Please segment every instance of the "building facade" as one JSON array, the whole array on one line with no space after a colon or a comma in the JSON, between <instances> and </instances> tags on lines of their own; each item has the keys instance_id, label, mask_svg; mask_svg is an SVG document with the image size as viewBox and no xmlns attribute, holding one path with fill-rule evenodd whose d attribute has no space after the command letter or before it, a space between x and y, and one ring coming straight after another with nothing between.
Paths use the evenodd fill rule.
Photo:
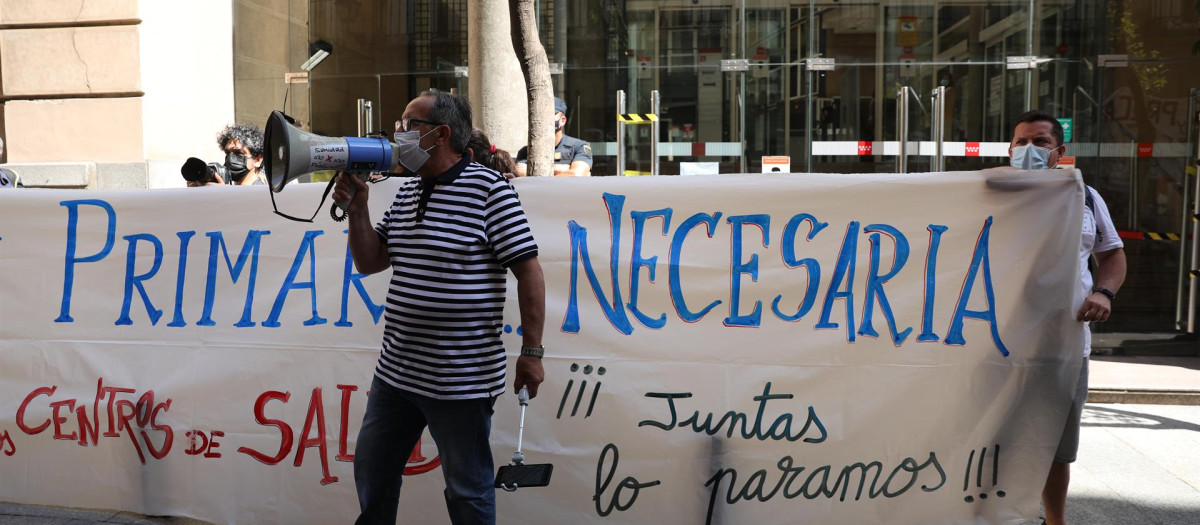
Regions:
<instances>
[{"instance_id":1,"label":"building facade","mask_svg":"<svg viewBox=\"0 0 1200 525\"><path fill-rule=\"evenodd\" d=\"M973 170L1006 164L1006 144L1017 114L1035 107L1061 118L1068 129L1068 156L1107 201L1130 258L1129 280L1119 299L1120 314L1097 330L1171 331L1183 320L1191 247L1180 241L1190 227L1200 66L1200 13L1192 0L541 0L537 2L540 36L550 59L555 93L569 103L568 133L592 143L595 176L617 174L618 132L624 133L625 173L651 172L652 126L618 126L618 92L625 93L624 113L656 113L659 174L760 172L767 156L794 172L894 172L900 169L899 146L905 139L907 172L935 171L938 134L945 170ZM508 150L523 146L527 108L509 38L507 2L500 0L330 0L138 1L0 0L0 95L7 162L21 166L27 184L66 187L181 187L178 166L188 156L220 161L213 138L230 122L264 123L269 111L281 108L317 134L346 135L392 128L408 100L424 89L454 90L469 95L477 106L477 124ZM305 73L300 67L320 42L333 47L330 56ZM937 114L943 123L939 134L932 131Z\"/></svg>"}]
</instances>

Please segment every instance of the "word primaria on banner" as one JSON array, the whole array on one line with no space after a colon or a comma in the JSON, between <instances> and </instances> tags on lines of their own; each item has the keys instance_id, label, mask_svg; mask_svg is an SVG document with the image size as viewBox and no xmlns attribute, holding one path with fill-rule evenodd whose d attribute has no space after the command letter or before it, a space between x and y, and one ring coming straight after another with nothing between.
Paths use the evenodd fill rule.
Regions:
<instances>
[{"instance_id":1,"label":"word primaria on banner","mask_svg":"<svg viewBox=\"0 0 1200 525\"><path fill-rule=\"evenodd\" d=\"M110 203L95 198L60 202L68 210L68 218L62 298L59 316L54 321L60 323L74 323L71 309L76 269L79 265L98 262L109 256L115 246L117 215ZM206 232L209 241L202 312L195 324L199 326L215 326L214 315L217 293L217 278L222 260L232 282L236 283L245 276L246 290L240 319L233 325L240 328L256 326L251 318L259 273L258 265L263 238L271 234L269 230L249 230L237 255L231 259L223 231ZM125 260L124 292L120 314L115 322L117 326L132 325L131 311L135 290L139 295L152 325L157 325L165 311L156 307L145 285L157 275L162 266L164 255L164 243L156 236L145 232L121 237L128 243ZM324 234L323 230L306 231L272 304L269 314L261 324L265 327L281 327L280 318L290 292L307 293L311 302L312 316L303 322L304 326L324 325L329 321L319 315L317 305L316 252L315 239ZM379 324L385 305L373 302L361 280L367 276L355 271L350 253L347 248L341 285L340 317L333 325L340 327L354 326L348 317L351 288L355 291L372 317L375 324ZM168 327L182 327L188 324L184 314L185 294L185 279L189 258L189 246L197 231L177 232L179 247L175 279L174 312ZM103 212L106 222L98 230L106 232L104 247L89 255L79 254L79 229L81 210L85 208L94 213L96 208ZM152 267L137 274L136 262L147 250L152 252ZM301 280L303 268L307 263L307 280Z\"/></svg>"},{"instance_id":2,"label":"word primaria on banner","mask_svg":"<svg viewBox=\"0 0 1200 525\"><path fill-rule=\"evenodd\" d=\"M658 257L643 254L643 235L649 218L661 219L663 236L670 236L667 286L676 315L688 324L699 321L726 299L715 299L698 310L693 310L685 295L681 275L683 244L700 226L711 240L723 216L722 212L697 213L685 219L670 233L672 208L628 212L633 225L632 246L626 246L622 235L625 195L603 194L609 217L609 292L605 290L593 266L588 247L588 229L572 220L568 225L571 251L569 296L566 315L561 330L567 333L578 333L581 328L578 295L581 266L608 323L625 336L635 331L631 318L650 329L661 329L667 322L666 312L652 318L638 307L638 301L643 269L649 281L655 280ZM894 344L899 348L907 339L914 328L899 329L883 286L903 269L911 254L907 237L895 227L885 224L870 224L863 227L859 221L849 221L814 329L838 329L840 325L832 319L836 300L844 302L847 342L855 342L856 336L879 337L873 322L877 307L884 317ZM960 346L966 343L963 332L966 318L988 322L994 346L1006 358L1009 353L998 332L995 295L988 250L992 216L988 216L980 230L944 340L932 329L939 246L948 226L928 224L929 241L923 282L925 298L917 341ZM753 310L743 314L740 295L744 275L757 282L759 274L759 254L744 256L742 247L747 225L758 228L764 248L771 246L771 216L766 214L726 216L725 221L730 227L730 272L728 302L729 314L722 322L729 327L758 327L763 323L763 301L755 301ZM829 225L811 214L800 213L790 217L783 229L780 246L783 263L789 268L803 268L809 276L803 299L794 313L782 310L783 295L776 295L770 306L771 313L781 321L794 322L802 319L815 306L821 282L821 264L815 258L799 258L796 241L807 223L809 242ZM860 229L870 244L870 261L863 305L856 330L854 311L857 258ZM979 279L987 304L983 310L969 310L968 303ZM619 275L622 253L630 253L628 282L622 282ZM881 273L880 263L883 250L892 251L892 267ZM884 246L884 236L891 239L890 247ZM627 289L629 301L623 299Z\"/></svg>"}]
</instances>

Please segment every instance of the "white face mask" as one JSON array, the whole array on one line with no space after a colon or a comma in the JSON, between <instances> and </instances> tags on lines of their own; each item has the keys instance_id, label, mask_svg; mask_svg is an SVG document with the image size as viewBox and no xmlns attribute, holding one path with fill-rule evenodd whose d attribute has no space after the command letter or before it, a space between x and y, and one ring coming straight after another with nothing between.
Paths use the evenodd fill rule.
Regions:
<instances>
[{"instance_id":1,"label":"white face mask","mask_svg":"<svg viewBox=\"0 0 1200 525\"><path fill-rule=\"evenodd\" d=\"M1054 168L1049 163L1050 158L1054 150L1052 149L1035 146L1031 144L1027 144L1021 146L1011 147L1011 166L1016 168L1028 170L1041 170Z\"/></svg>"},{"instance_id":2,"label":"white face mask","mask_svg":"<svg viewBox=\"0 0 1200 525\"><path fill-rule=\"evenodd\" d=\"M427 150L421 148L419 145L421 139L435 130L431 130L424 135L420 135L419 131L414 130L412 131L395 133L394 137L398 153L398 159L400 164L406 169L415 173L427 162L430 156L428 151L433 149L436 145L432 146Z\"/></svg>"}]
</instances>

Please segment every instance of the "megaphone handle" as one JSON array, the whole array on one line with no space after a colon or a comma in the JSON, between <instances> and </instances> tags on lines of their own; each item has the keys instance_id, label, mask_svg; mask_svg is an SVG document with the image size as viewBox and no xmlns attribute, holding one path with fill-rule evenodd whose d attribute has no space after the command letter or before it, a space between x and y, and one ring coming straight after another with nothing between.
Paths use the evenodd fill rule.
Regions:
<instances>
[{"instance_id":1,"label":"megaphone handle","mask_svg":"<svg viewBox=\"0 0 1200 525\"><path fill-rule=\"evenodd\" d=\"M345 201L335 201L335 205L345 212L348 211L348 206L353 199L357 192L357 187L352 184L349 188L349 198ZM350 174L357 177L364 182L369 180L369 172L342 172L342 174Z\"/></svg>"},{"instance_id":2,"label":"megaphone handle","mask_svg":"<svg viewBox=\"0 0 1200 525\"><path fill-rule=\"evenodd\" d=\"M335 209L331 209L331 216L334 220L339 222L345 219L348 212L348 207L355 196L357 192L357 187L352 184L348 189L349 197L346 201L335 201L334 206L341 211L340 217ZM338 176L349 174L357 177L364 182L368 182L370 174L367 172L340 172Z\"/></svg>"}]
</instances>

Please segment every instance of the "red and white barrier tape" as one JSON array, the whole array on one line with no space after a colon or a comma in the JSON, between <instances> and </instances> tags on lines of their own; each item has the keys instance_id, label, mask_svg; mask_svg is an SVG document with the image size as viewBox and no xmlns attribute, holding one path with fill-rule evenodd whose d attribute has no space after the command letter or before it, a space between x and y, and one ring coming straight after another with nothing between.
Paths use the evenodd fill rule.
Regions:
<instances>
[{"instance_id":1,"label":"red and white barrier tape","mask_svg":"<svg viewBox=\"0 0 1200 525\"><path fill-rule=\"evenodd\" d=\"M1095 157L1112 158L1185 158L1190 156L1191 148L1185 143L1085 143L1067 143L1066 156L1081 158ZM899 141L813 141L812 146L813 156L895 156L899 154ZM741 156L744 151L740 142L659 142L659 157ZM943 157L979 157L1002 158L1008 156L1009 142L943 142ZM936 156L936 144L932 141L911 141L908 146L909 156ZM597 142L590 145L594 157L616 156L616 142Z\"/></svg>"}]
</instances>

